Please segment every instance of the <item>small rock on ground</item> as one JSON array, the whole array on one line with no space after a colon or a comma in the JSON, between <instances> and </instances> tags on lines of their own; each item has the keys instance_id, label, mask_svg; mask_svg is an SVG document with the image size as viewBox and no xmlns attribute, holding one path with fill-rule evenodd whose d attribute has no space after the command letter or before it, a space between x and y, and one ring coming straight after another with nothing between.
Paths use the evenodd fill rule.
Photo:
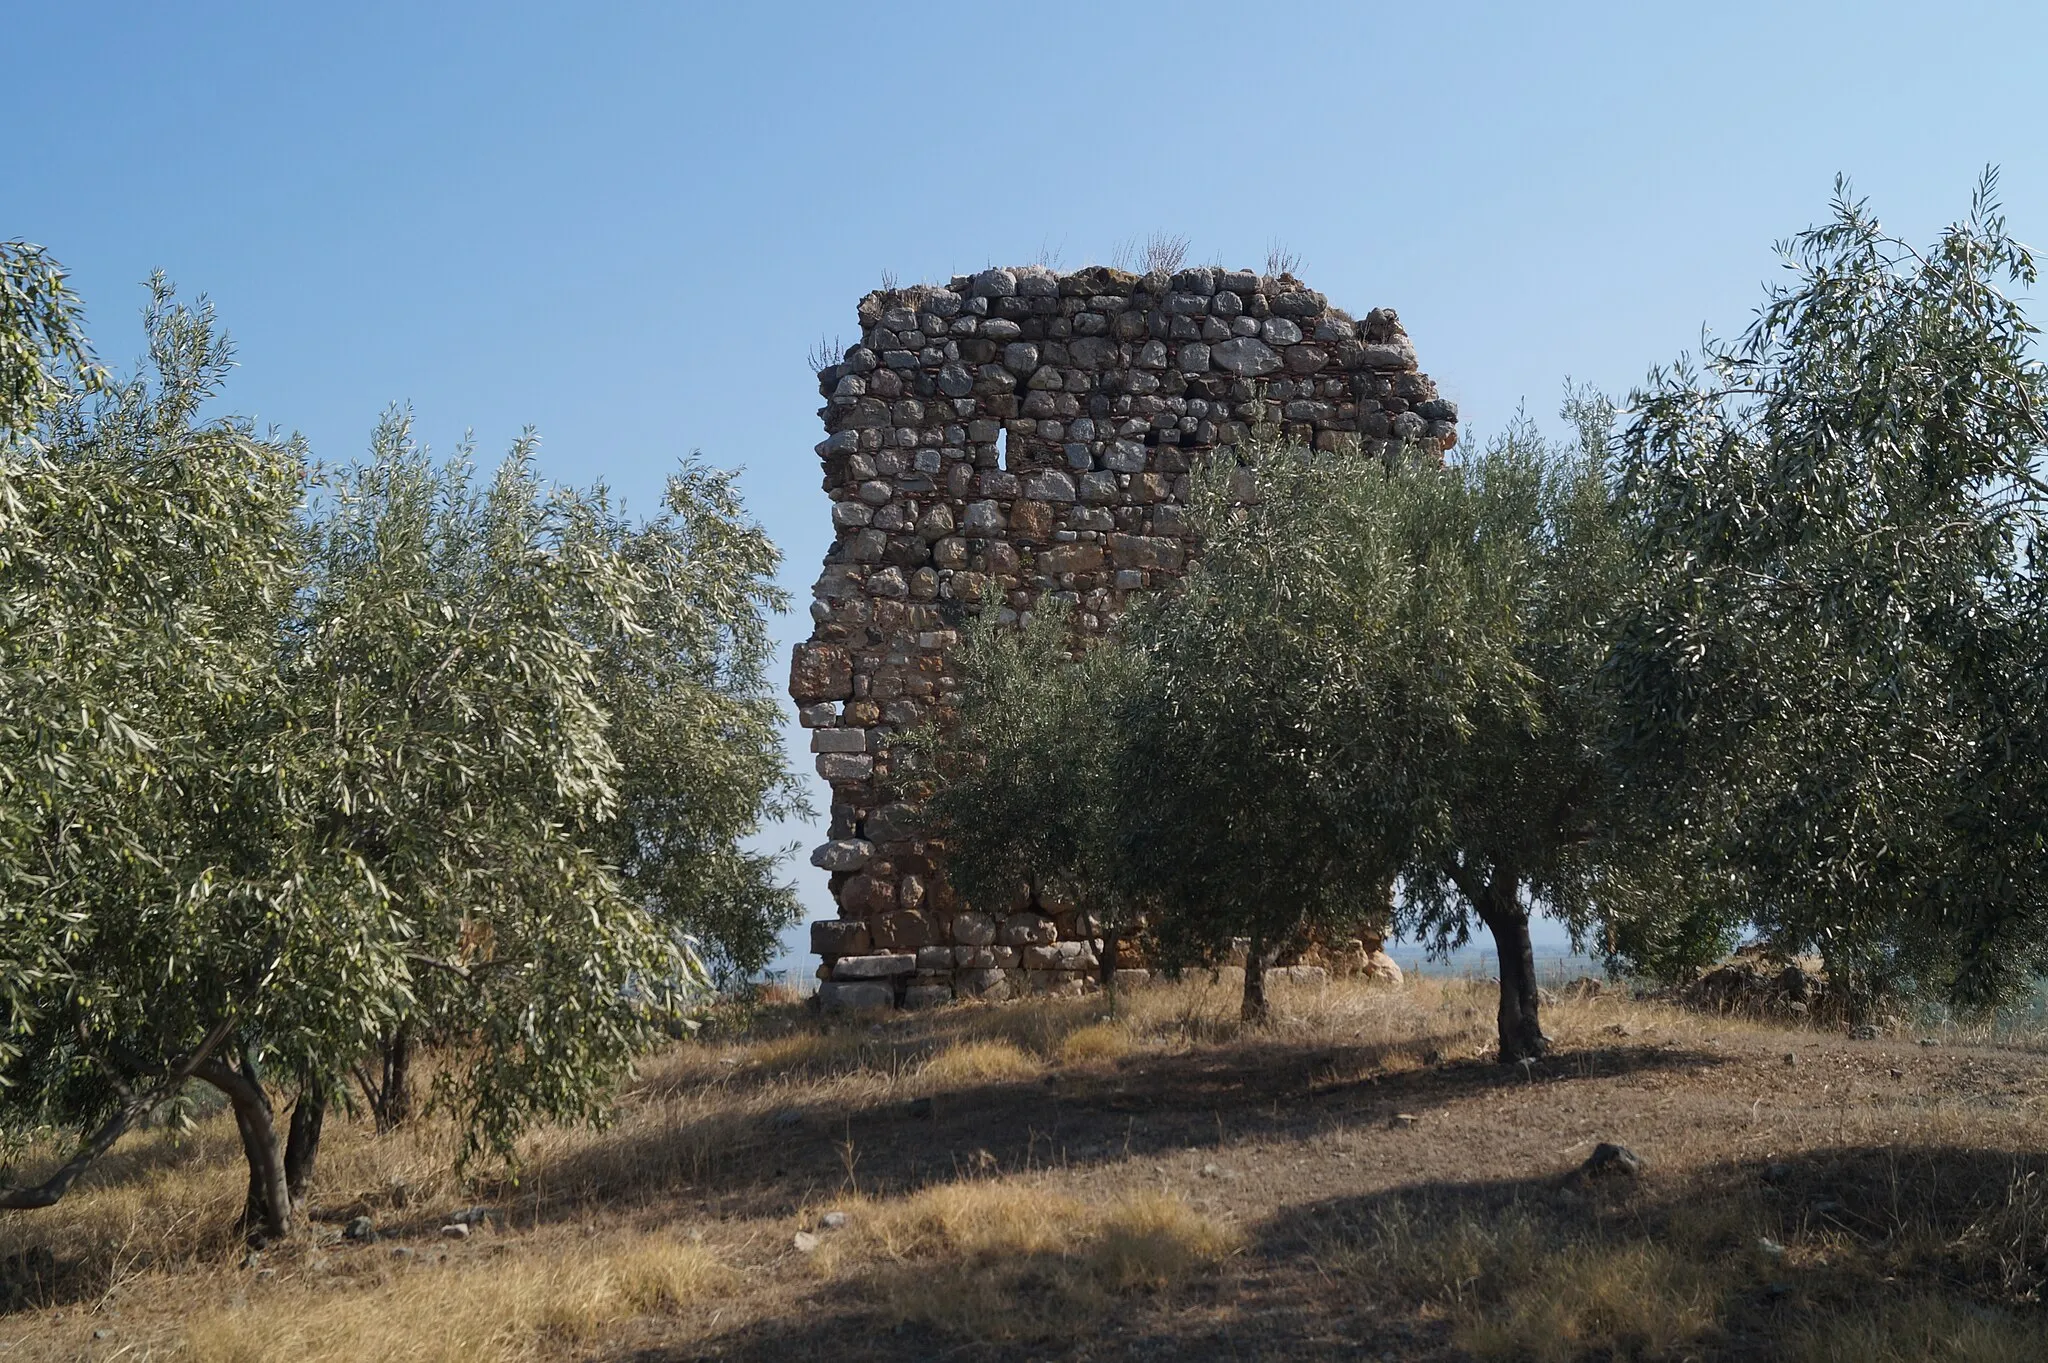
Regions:
<instances>
[{"instance_id":1,"label":"small rock on ground","mask_svg":"<svg viewBox=\"0 0 2048 1363\"><path fill-rule=\"evenodd\" d=\"M1604 1142L1597 1145L1578 1172L1587 1177L1606 1177L1615 1176L1634 1178L1641 1176L1643 1165L1640 1157L1626 1147L1618 1144Z\"/></svg>"}]
</instances>

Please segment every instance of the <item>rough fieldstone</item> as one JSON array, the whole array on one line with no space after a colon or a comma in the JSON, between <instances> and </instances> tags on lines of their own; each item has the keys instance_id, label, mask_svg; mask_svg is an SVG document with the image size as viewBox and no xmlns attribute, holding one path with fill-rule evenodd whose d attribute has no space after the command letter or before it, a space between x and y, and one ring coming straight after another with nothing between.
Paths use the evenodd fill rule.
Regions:
<instances>
[{"instance_id":1,"label":"rough fieldstone","mask_svg":"<svg viewBox=\"0 0 2048 1363\"><path fill-rule=\"evenodd\" d=\"M917 524L917 533L929 540L937 540L951 534L956 527L951 509L942 503L934 505L924 512Z\"/></svg>"},{"instance_id":2,"label":"rough fieldstone","mask_svg":"<svg viewBox=\"0 0 2048 1363\"><path fill-rule=\"evenodd\" d=\"M870 917L894 908L896 901L896 883L885 875L877 876L863 873L855 875L841 887L839 898L842 911L866 917Z\"/></svg>"},{"instance_id":3,"label":"rough fieldstone","mask_svg":"<svg viewBox=\"0 0 2048 1363\"><path fill-rule=\"evenodd\" d=\"M1108 537L1110 554L1119 569L1143 569L1178 572L1182 566L1185 558L1185 544L1177 539L1116 534Z\"/></svg>"},{"instance_id":4,"label":"rough fieldstone","mask_svg":"<svg viewBox=\"0 0 2048 1363\"><path fill-rule=\"evenodd\" d=\"M1274 372L1282 367L1283 360L1270 346L1253 337L1237 337L1221 343L1212 349L1211 359L1216 368L1241 377L1260 377Z\"/></svg>"},{"instance_id":5,"label":"rough fieldstone","mask_svg":"<svg viewBox=\"0 0 2048 1363\"><path fill-rule=\"evenodd\" d=\"M806 643L797 645L792 654L790 693L799 703L844 699L852 693L852 661L847 649L839 645L826 643Z\"/></svg>"},{"instance_id":6,"label":"rough fieldstone","mask_svg":"<svg viewBox=\"0 0 2048 1363\"><path fill-rule=\"evenodd\" d=\"M924 824L922 810L912 803L899 801L880 807L868 816L863 825L864 834L873 842L894 842L916 837Z\"/></svg>"},{"instance_id":7,"label":"rough fieldstone","mask_svg":"<svg viewBox=\"0 0 2048 1363\"><path fill-rule=\"evenodd\" d=\"M974 380L965 367L955 362L943 365L935 381L940 393L949 398L965 398L973 392Z\"/></svg>"},{"instance_id":8,"label":"rough fieldstone","mask_svg":"<svg viewBox=\"0 0 2048 1363\"><path fill-rule=\"evenodd\" d=\"M1109 367L1117 358L1118 350L1116 341L1099 335L1075 339L1069 347L1071 362L1080 369L1093 370Z\"/></svg>"},{"instance_id":9,"label":"rough fieldstone","mask_svg":"<svg viewBox=\"0 0 2048 1363\"><path fill-rule=\"evenodd\" d=\"M1054 575L1088 573L1100 570L1106 559L1101 545L1076 543L1060 545L1041 554L1039 564L1044 572Z\"/></svg>"},{"instance_id":10,"label":"rough fieldstone","mask_svg":"<svg viewBox=\"0 0 2048 1363\"><path fill-rule=\"evenodd\" d=\"M953 1000L953 988L943 984L916 984L905 988L903 1003L905 1010L915 1010L943 1005Z\"/></svg>"},{"instance_id":11,"label":"rough fieldstone","mask_svg":"<svg viewBox=\"0 0 2048 1363\"><path fill-rule=\"evenodd\" d=\"M984 913L965 911L955 915L952 925L952 937L956 943L976 947L986 947L996 943L997 927L993 919Z\"/></svg>"},{"instance_id":12,"label":"rough fieldstone","mask_svg":"<svg viewBox=\"0 0 2048 1363\"><path fill-rule=\"evenodd\" d=\"M930 916L919 910L899 909L881 915L870 924L871 932L878 948L893 952L912 952L924 946L932 945L936 934L935 925Z\"/></svg>"},{"instance_id":13,"label":"rough fieldstone","mask_svg":"<svg viewBox=\"0 0 2048 1363\"><path fill-rule=\"evenodd\" d=\"M956 975L956 985L963 994L993 1001L1000 1001L1011 997L1011 990L1007 976L1003 970L996 968L983 968L969 971Z\"/></svg>"},{"instance_id":14,"label":"rough fieldstone","mask_svg":"<svg viewBox=\"0 0 2048 1363\"><path fill-rule=\"evenodd\" d=\"M1147 461L1146 449L1141 443L1128 439L1118 439L1110 442L1103 454L1104 467L1115 472L1134 473L1143 471Z\"/></svg>"},{"instance_id":15,"label":"rough fieldstone","mask_svg":"<svg viewBox=\"0 0 2048 1363\"><path fill-rule=\"evenodd\" d=\"M1313 317L1322 313L1326 305L1322 296L1311 291L1288 291L1276 293L1272 299L1272 309L1277 315L1292 317Z\"/></svg>"},{"instance_id":16,"label":"rough fieldstone","mask_svg":"<svg viewBox=\"0 0 2048 1363\"><path fill-rule=\"evenodd\" d=\"M1079 499L1085 503L1104 504L1116 502L1120 491L1114 471L1095 471L1084 475L1080 481L1078 492ZM1139 447L1141 459L1143 447Z\"/></svg>"},{"instance_id":17,"label":"rough fieldstone","mask_svg":"<svg viewBox=\"0 0 2048 1363\"><path fill-rule=\"evenodd\" d=\"M1049 505L1043 502L1026 500L1014 504L1008 521L1012 539L1022 543L1042 543L1048 539L1051 531L1052 515Z\"/></svg>"},{"instance_id":18,"label":"rough fieldstone","mask_svg":"<svg viewBox=\"0 0 2048 1363\"><path fill-rule=\"evenodd\" d=\"M828 782L857 782L867 780L873 773L874 760L873 756L835 753L822 753L816 757L816 768L820 777Z\"/></svg>"},{"instance_id":19,"label":"rough fieldstone","mask_svg":"<svg viewBox=\"0 0 2048 1363\"><path fill-rule=\"evenodd\" d=\"M874 853L873 844L863 839L839 839L825 843L812 852L810 859L813 866L831 873L849 872L857 870L868 863Z\"/></svg>"},{"instance_id":20,"label":"rough fieldstone","mask_svg":"<svg viewBox=\"0 0 2048 1363\"><path fill-rule=\"evenodd\" d=\"M1050 470L1032 476L1025 484L1023 495L1028 499L1052 502L1073 502L1076 496L1075 487L1071 476L1064 471Z\"/></svg>"},{"instance_id":21,"label":"rough fieldstone","mask_svg":"<svg viewBox=\"0 0 2048 1363\"><path fill-rule=\"evenodd\" d=\"M1359 367L1378 370L1412 370L1417 362L1412 344L1403 341L1396 343L1368 343L1360 348Z\"/></svg>"},{"instance_id":22,"label":"rough fieldstone","mask_svg":"<svg viewBox=\"0 0 2048 1363\"><path fill-rule=\"evenodd\" d=\"M1004 920L1000 933L1001 944L1013 947L1024 947L1051 943L1057 939L1057 928L1051 919L1030 910L1011 914Z\"/></svg>"},{"instance_id":23,"label":"rough fieldstone","mask_svg":"<svg viewBox=\"0 0 2048 1363\"><path fill-rule=\"evenodd\" d=\"M991 537L1000 534L1006 527L1006 521L999 503L991 500L973 502L967 507L960 528L968 537Z\"/></svg>"},{"instance_id":24,"label":"rough fieldstone","mask_svg":"<svg viewBox=\"0 0 2048 1363\"><path fill-rule=\"evenodd\" d=\"M992 268L984 271L974 277L971 288L973 297L994 299L1014 296L1017 291L1017 276L1008 270Z\"/></svg>"},{"instance_id":25,"label":"rough fieldstone","mask_svg":"<svg viewBox=\"0 0 2048 1363\"><path fill-rule=\"evenodd\" d=\"M1302 331L1299 325L1289 318L1276 316L1264 319L1261 326L1261 335L1266 343L1273 346L1284 346L1299 343L1302 339Z\"/></svg>"},{"instance_id":26,"label":"rough fieldstone","mask_svg":"<svg viewBox=\"0 0 2048 1363\"><path fill-rule=\"evenodd\" d=\"M1301 375L1311 374L1323 368L1329 361L1328 352L1319 347L1303 344L1289 349L1285 356L1285 363L1290 372Z\"/></svg>"}]
</instances>

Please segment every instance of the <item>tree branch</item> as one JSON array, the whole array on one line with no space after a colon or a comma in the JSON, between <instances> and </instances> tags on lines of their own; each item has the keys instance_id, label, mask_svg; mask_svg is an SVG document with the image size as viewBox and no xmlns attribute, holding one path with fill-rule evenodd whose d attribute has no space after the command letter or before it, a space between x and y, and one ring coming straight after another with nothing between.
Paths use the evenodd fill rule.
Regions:
<instances>
[{"instance_id":1,"label":"tree branch","mask_svg":"<svg viewBox=\"0 0 2048 1363\"><path fill-rule=\"evenodd\" d=\"M74 1157L39 1185L0 1190L0 1210L22 1210L48 1207L60 1201L83 1172L110 1149L136 1119L157 1105L205 1063L231 1031L234 1020L232 1015L222 1020L191 1055L172 1070L158 1085L128 1102L80 1147Z\"/></svg>"}]
</instances>

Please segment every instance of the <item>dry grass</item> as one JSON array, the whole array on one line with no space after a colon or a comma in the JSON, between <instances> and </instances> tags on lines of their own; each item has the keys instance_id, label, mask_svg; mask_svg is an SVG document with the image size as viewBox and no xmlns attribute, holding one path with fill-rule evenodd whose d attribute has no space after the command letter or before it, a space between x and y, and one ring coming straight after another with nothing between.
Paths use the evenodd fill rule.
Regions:
<instances>
[{"instance_id":1,"label":"dry grass","mask_svg":"<svg viewBox=\"0 0 2048 1363\"><path fill-rule=\"evenodd\" d=\"M727 1282L731 1275L705 1249L656 1235L641 1234L624 1238L583 1254L547 1260L525 1255L481 1261L453 1269L422 1266L401 1270L359 1289L338 1291L298 1281L231 1306L198 1312L190 1319L175 1356L196 1363L356 1363L366 1358L392 1363L506 1363L549 1356L561 1347L589 1343L637 1317L676 1312Z\"/></svg>"},{"instance_id":2,"label":"dry grass","mask_svg":"<svg viewBox=\"0 0 2048 1363\"><path fill-rule=\"evenodd\" d=\"M822 1247L814 1263L826 1277L845 1281L887 1321L925 1325L975 1341L1069 1340L1093 1327L1130 1294L1170 1292L1221 1262L1244 1242L1239 1230L1191 1208L1185 1200L1156 1190L1139 1190L1105 1204L1083 1201L1039 1179L937 1185L900 1200L850 1203L848 1230Z\"/></svg>"},{"instance_id":3,"label":"dry grass","mask_svg":"<svg viewBox=\"0 0 2048 1363\"><path fill-rule=\"evenodd\" d=\"M1096 1061L1116 1060L1130 1053L1137 1044L1128 1029L1113 1022L1100 1022L1081 1027L1068 1034L1060 1043L1059 1058L1065 1064L1084 1064Z\"/></svg>"},{"instance_id":4,"label":"dry grass","mask_svg":"<svg viewBox=\"0 0 2048 1363\"><path fill-rule=\"evenodd\" d=\"M2048 1356L2048 1331L2038 1322L1965 1304L1934 1294L1917 1294L1873 1303L1868 1310L1832 1319L1823 1326L1801 1328L1789 1343L1786 1355L1790 1363L2038 1363Z\"/></svg>"},{"instance_id":5,"label":"dry grass","mask_svg":"<svg viewBox=\"0 0 2048 1363\"><path fill-rule=\"evenodd\" d=\"M940 1051L925 1064L921 1072L922 1078L935 1085L951 1086L1032 1079L1044 1070L1044 1062L1011 1042L999 1039L964 1042Z\"/></svg>"},{"instance_id":6,"label":"dry grass","mask_svg":"<svg viewBox=\"0 0 2048 1363\"><path fill-rule=\"evenodd\" d=\"M2038 1312L2048 1248L2041 1235L2036 1171L2015 1168L2001 1189L1988 1169L1981 1187L1934 1190L1943 1173L1967 1182L1966 1162L1929 1159L1918 1169L1838 1166L1828 1169L1831 1214L1818 1221L1798 1206L1806 1189L1779 1189L1721 1170L1693 1175L1659 1198L1630 1184L1606 1189L1552 1181L1475 1194L1382 1200L1362 1215L1317 1227L1310 1253L1329 1278L1444 1321L1454 1342L1472 1358L1498 1363L1571 1363L1575 1360L1752 1357L1757 1338L1784 1343L1760 1354L1792 1363L1889 1363L1930 1358L1965 1363L2048 1358L2048 1324Z\"/></svg>"},{"instance_id":7,"label":"dry grass","mask_svg":"<svg viewBox=\"0 0 2048 1363\"><path fill-rule=\"evenodd\" d=\"M1585 1246L1540 1256L1527 1265L1528 1279L1495 1306L1474 1310L1458 1331L1459 1341L1479 1359L1526 1360L1530 1363L1567 1363L1584 1357L1665 1358L1701 1341L1718 1323L1718 1285L1708 1271L1668 1249L1638 1242L1615 1246Z\"/></svg>"},{"instance_id":8,"label":"dry grass","mask_svg":"<svg viewBox=\"0 0 2048 1363\"><path fill-rule=\"evenodd\" d=\"M1432 979L1396 991L1275 981L1273 1023L1245 1028L1233 981L1198 979L1100 997L950 1008L882 1022L818 1020L790 1001L750 1004L648 1060L609 1129L544 1129L525 1142L517 1175L455 1176L456 1133L431 1121L383 1138L355 1120L331 1119L309 1235L247 1268L232 1229L244 1179L231 1123L215 1113L188 1134L139 1133L54 1210L0 1216L0 1280L47 1247L60 1270L0 1317L0 1356L34 1359L574 1359L632 1351L786 1361L825 1331L850 1360L957 1352L994 1358L1120 1356L1122 1339L1168 1340L1185 1358L1346 1355L1507 1360L1656 1359L1990 1363L2048 1358L2048 1161L2031 1156L2048 1104L2048 1069L2034 1049L1851 1044L1837 1035L1690 1014L1617 996L1561 998L1545 1015L1561 1055L1528 1075L1491 1064L1492 998L1482 986ZM1609 1190L1559 1180L1594 1139L1624 1139L1650 1157L1650 1176ZM449 1211L478 1202L498 1209L499 1222L459 1244L437 1234ZM363 1213L391 1238L376 1246L341 1244L338 1224Z\"/></svg>"}]
</instances>

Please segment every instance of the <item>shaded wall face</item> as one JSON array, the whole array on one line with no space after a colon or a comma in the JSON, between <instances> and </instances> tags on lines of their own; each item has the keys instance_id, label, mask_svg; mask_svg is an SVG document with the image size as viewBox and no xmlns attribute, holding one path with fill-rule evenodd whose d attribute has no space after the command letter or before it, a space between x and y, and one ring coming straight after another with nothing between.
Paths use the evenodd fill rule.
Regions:
<instances>
[{"instance_id":1,"label":"shaded wall face","mask_svg":"<svg viewBox=\"0 0 2048 1363\"><path fill-rule=\"evenodd\" d=\"M811 859L829 872L840 919L813 925L828 1006L919 1006L963 995L1083 988L1095 966L1092 926L1058 906L956 904L935 848L920 836L916 809L893 796L890 751L895 736L922 720L953 686L947 659L959 625L995 588L1008 617L1049 593L1072 605L1083 629L1101 629L1133 598L1179 577L1194 551L1182 514L1191 467L1257 439L1380 453L1400 442L1442 450L1455 442L1455 409L1437 397L1393 311L1377 309L1358 321L1291 277L1205 269L1137 276L1099 267L1064 275L1028 267L957 278L948 286L876 292L860 302L861 341L819 374L827 438L817 446L837 535L813 595L813 640L796 648L790 682L822 776L833 787L831 838Z\"/></svg>"}]
</instances>

